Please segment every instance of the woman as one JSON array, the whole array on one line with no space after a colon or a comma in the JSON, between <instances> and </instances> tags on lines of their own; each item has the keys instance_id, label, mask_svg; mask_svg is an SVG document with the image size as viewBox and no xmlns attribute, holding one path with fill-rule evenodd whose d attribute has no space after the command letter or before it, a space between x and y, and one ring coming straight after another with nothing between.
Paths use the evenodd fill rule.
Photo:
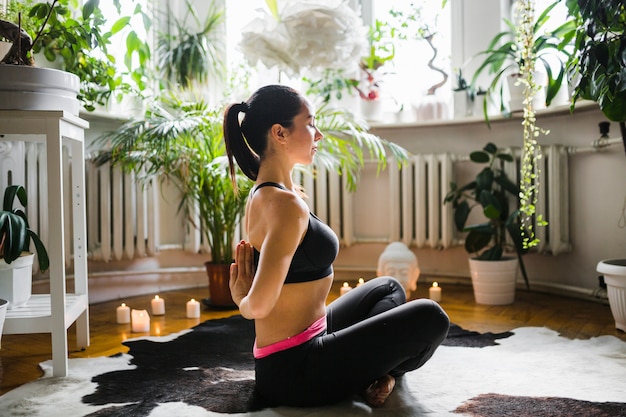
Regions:
<instances>
[{"instance_id":1,"label":"woman","mask_svg":"<svg viewBox=\"0 0 626 417\"><path fill-rule=\"evenodd\" d=\"M447 335L450 320L437 303L427 300L406 301L403 287L392 277L376 278L354 289L326 307L325 303L333 281L333 263L338 251L338 239L331 229L310 212L299 187L293 182L292 174L295 164L311 164L323 135L316 126L313 108L307 99L287 86L271 85L257 90L248 101L229 106L224 116L224 134L231 175L234 181L234 159L244 173L255 182L246 207L245 225L249 242L242 241L237 247L235 260L230 269L230 292L243 317L255 321L256 339L254 349L257 390L275 405L296 406L317 406L341 401L356 393L363 393L368 404L374 407L382 406L393 389L397 377L424 364Z\"/></svg>"}]
</instances>

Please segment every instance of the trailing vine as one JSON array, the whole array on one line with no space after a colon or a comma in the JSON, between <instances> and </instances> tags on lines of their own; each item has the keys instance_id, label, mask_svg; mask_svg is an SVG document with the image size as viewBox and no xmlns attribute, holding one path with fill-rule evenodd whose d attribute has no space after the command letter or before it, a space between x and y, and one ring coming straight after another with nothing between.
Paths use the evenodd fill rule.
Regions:
<instances>
[{"instance_id":1,"label":"trailing vine","mask_svg":"<svg viewBox=\"0 0 626 417\"><path fill-rule=\"evenodd\" d=\"M523 128L523 147L520 171L521 175L520 184L520 219L523 242L523 247L527 249L535 246L540 242L535 233L535 226L543 226L547 225L541 214L536 213L537 202L540 184L539 177L540 169L537 162L542 158L541 151L537 138L541 134L548 134L549 132L536 126L536 116L533 104L533 100L540 87L535 83L534 74L535 68L534 37L534 0L517 0L516 5L516 15L518 22L516 33L516 41L520 48L520 73L519 82L524 83L523 114L522 124Z\"/></svg>"}]
</instances>

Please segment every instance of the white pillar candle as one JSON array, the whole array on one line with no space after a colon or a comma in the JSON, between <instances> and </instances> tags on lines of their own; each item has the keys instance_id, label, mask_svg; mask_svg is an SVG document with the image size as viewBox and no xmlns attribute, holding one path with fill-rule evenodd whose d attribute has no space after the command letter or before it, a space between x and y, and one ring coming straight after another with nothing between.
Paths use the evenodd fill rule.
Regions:
<instances>
[{"instance_id":1,"label":"white pillar candle","mask_svg":"<svg viewBox=\"0 0 626 417\"><path fill-rule=\"evenodd\" d=\"M348 292L353 289L348 283L349 282L344 282L342 287L340 289L340 296L342 296L346 294Z\"/></svg>"},{"instance_id":2,"label":"white pillar candle","mask_svg":"<svg viewBox=\"0 0 626 417\"><path fill-rule=\"evenodd\" d=\"M124 303L122 303L116 310L117 319L117 323L120 324L125 324L130 323L131 319L130 312L130 308Z\"/></svg>"},{"instance_id":3,"label":"white pillar candle","mask_svg":"<svg viewBox=\"0 0 626 417\"><path fill-rule=\"evenodd\" d=\"M200 316L200 303L194 299L192 299L186 303L186 314L187 318L199 318Z\"/></svg>"},{"instance_id":4,"label":"white pillar candle","mask_svg":"<svg viewBox=\"0 0 626 417\"><path fill-rule=\"evenodd\" d=\"M357 287L363 285L365 282L363 278L359 278L357 285Z\"/></svg>"},{"instance_id":5,"label":"white pillar candle","mask_svg":"<svg viewBox=\"0 0 626 417\"><path fill-rule=\"evenodd\" d=\"M146 310L137 310L133 309L131 313L132 315L132 322L131 326L133 332L149 332L150 328L150 316Z\"/></svg>"},{"instance_id":6,"label":"white pillar candle","mask_svg":"<svg viewBox=\"0 0 626 417\"><path fill-rule=\"evenodd\" d=\"M151 307L152 315L164 315L165 313L165 304L164 299L160 298L157 294L151 301Z\"/></svg>"},{"instance_id":7,"label":"white pillar candle","mask_svg":"<svg viewBox=\"0 0 626 417\"><path fill-rule=\"evenodd\" d=\"M429 289L429 298L434 301L438 302L441 301L442 291L441 287L439 287L437 282L433 282L432 286Z\"/></svg>"}]
</instances>

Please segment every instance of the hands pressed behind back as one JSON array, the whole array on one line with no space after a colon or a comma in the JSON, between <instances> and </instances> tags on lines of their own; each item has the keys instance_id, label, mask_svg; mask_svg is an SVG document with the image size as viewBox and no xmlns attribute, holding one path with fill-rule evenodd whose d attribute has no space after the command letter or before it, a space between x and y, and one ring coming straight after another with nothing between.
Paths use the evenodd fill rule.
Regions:
<instances>
[{"instance_id":1,"label":"hands pressed behind back","mask_svg":"<svg viewBox=\"0 0 626 417\"><path fill-rule=\"evenodd\" d=\"M255 273L253 249L251 244L242 240L236 247L235 260L230 267L230 276L229 285L233 301L239 306L242 300L248 293L252 285Z\"/></svg>"}]
</instances>

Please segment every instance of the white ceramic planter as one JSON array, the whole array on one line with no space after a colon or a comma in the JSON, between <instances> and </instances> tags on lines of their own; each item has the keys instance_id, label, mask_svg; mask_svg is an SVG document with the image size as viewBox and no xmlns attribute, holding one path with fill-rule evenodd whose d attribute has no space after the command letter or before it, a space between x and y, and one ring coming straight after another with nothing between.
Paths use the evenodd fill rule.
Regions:
<instances>
[{"instance_id":1,"label":"white ceramic planter","mask_svg":"<svg viewBox=\"0 0 626 417\"><path fill-rule=\"evenodd\" d=\"M598 272L603 274L605 282L607 286L607 292L611 311L615 321L616 328L626 332L626 259L613 259L609 260L604 260L599 262L596 268Z\"/></svg>"},{"instance_id":2,"label":"white ceramic planter","mask_svg":"<svg viewBox=\"0 0 626 417\"><path fill-rule=\"evenodd\" d=\"M4 299L9 302L8 309L12 309L17 308L23 305L31 298L32 290L32 267L34 259L34 254L28 254L18 258L10 264L0 259L0 299Z\"/></svg>"},{"instance_id":3,"label":"white ceramic planter","mask_svg":"<svg viewBox=\"0 0 626 417\"><path fill-rule=\"evenodd\" d=\"M518 262L518 258L508 258L498 261L486 261L470 258L469 263L474 295L476 303L487 305L503 305L512 304L515 299L515 291L517 278Z\"/></svg>"},{"instance_id":4,"label":"white ceramic planter","mask_svg":"<svg viewBox=\"0 0 626 417\"><path fill-rule=\"evenodd\" d=\"M361 99L360 102L361 113L364 118L368 121L373 122L378 122L383 121L384 117L383 106L383 102L381 99L369 100Z\"/></svg>"},{"instance_id":5,"label":"white ceramic planter","mask_svg":"<svg viewBox=\"0 0 626 417\"><path fill-rule=\"evenodd\" d=\"M13 65L0 65L0 110L65 110L77 117L80 109L80 103L77 98L80 86L79 78L75 75L67 72L54 69Z\"/></svg>"},{"instance_id":6,"label":"white ceramic planter","mask_svg":"<svg viewBox=\"0 0 626 417\"><path fill-rule=\"evenodd\" d=\"M523 105L525 84L521 83L517 83L520 74L511 74L506 77L508 89L510 97L509 104L509 111L512 112L522 111L524 107ZM535 94L533 101L533 106L534 110L542 109L546 107L545 103L546 99L546 94L547 74L535 70L534 75L535 83L541 87L539 89Z\"/></svg>"}]
</instances>

